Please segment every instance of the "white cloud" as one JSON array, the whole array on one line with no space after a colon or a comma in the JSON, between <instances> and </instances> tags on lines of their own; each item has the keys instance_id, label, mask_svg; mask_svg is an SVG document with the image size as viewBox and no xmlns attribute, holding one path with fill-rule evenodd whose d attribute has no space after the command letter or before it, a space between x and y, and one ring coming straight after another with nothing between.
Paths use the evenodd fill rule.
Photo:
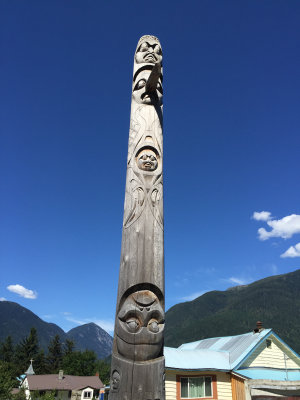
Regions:
<instances>
[{"instance_id":1,"label":"white cloud","mask_svg":"<svg viewBox=\"0 0 300 400\"><path fill-rule=\"evenodd\" d=\"M267 221L268 226L273 230L268 231L264 228L258 228L259 239L263 241L268 239L271 237L280 237L285 239L290 238L295 234L300 232L300 215L293 214L283 218L279 220L271 220Z\"/></svg>"},{"instance_id":2,"label":"white cloud","mask_svg":"<svg viewBox=\"0 0 300 400\"><path fill-rule=\"evenodd\" d=\"M3 297L0 297L0 301L7 301L7 299Z\"/></svg>"},{"instance_id":3,"label":"white cloud","mask_svg":"<svg viewBox=\"0 0 300 400\"><path fill-rule=\"evenodd\" d=\"M271 219L271 212L266 211L262 211L260 212L254 212L252 216L252 218L258 221L267 221Z\"/></svg>"},{"instance_id":4,"label":"white cloud","mask_svg":"<svg viewBox=\"0 0 300 400\"><path fill-rule=\"evenodd\" d=\"M232 277L228 279L228 281L234 284L240 285L244 285L248 282L245 280L240 278Z\"/></svg>"},{"instance_id":5,"label":"white cloud","mask_svg":"<svg viewBox=\"0 0 300 400\"><path fill-rule=\"evenodd\" d=\"M93 322L110 334L113 333L114 329L114 322L112 319L102 320L104 319L90 318L85 318L81 319L67 315L66 318L68 321L81 325Z\"/></svg>"},{"instance_id":6,"label":"white cloud","mask_svg":"<svg viewBox=\"0 0 300 400\"><path fill-rule=\"evenodd\" d=\"M273 264L272 263L270 267L271 269L272 275L277 275L278 273L278 269L277 265Z\"/></svg>"},{"instance_id":7,"label":"white cloud","mask_svg":"<svg viewBox=\"0 0 300 400\"><path fill-rule=\"evenodd\" d=\"M72 315L72 313L68 312L62 312L60 313L66 316Z\"/></svg>"},{"instance_id":8,"label":"white cloud","mask_svg":"<svg viewBox=\"0 0 300 400\"><path fill-rule=\"evenodd\" d=\"M300 257L300 242L294 246L289 247L280 257L283 258L291 258Z\"/></svg>"},{"instance_id":9,"label":"white cloud","mask_svg":"<svg viewBox=\"0 0 300 400\"><path fill-rule=\"evenodd\" d=\"M36 299L37 297L37 292L33 291L34 290L27 289L21 285L17 284L13 285L11 285L7 286L7 289L11 292L15 293L22 297L29 299Z\"/></svg>"},{"instance_id":10,"label":"white cloud","mask_svg":"<svg viewBox=\"0 0 300 400\"><path fill-rule=\"evenodd\" d=\"M199 291L201 292L196 292L191 294L187 296L182 297L181 300L186 301L191 301L197 298L198 297L199 297L206 293L208 291Z\"/></svg>"},{"instance_id":11,"label":"white cloud","mask_svg":"<svg viewBox=\"0 0 300 400\"><path fill-rule=\"evenodd\" d=\"M51 319L55 319L55 315L51 314L46 314L42 316L43 318L53 320Z\"/></svg>"}]
</instances>

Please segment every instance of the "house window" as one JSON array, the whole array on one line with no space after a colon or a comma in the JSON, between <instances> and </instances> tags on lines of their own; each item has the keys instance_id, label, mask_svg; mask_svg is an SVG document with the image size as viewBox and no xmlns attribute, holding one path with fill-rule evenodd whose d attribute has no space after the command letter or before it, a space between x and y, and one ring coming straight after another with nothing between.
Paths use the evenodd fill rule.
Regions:
<instances>
[{"instance_id":1,"label":"house window","mask_svg":"<svg viewBox=\"0 0 300 400\"><path fill-rule=\"evenodd\" d=\"M272 340L270 339L266 339L266 346L267 348L271 348L272 346Z\"/></svg>"},{"instance_id":2,"label":"house window","mask_svg":"<svg viewBox=\"0 0 300 400\"><path fill-rule=\"evenodd\" d=\"M83 398L86 399L90 399L92 396L91 397L92 393L91 391L84 391L84 393Z\"/></svg>"},{"instance_id":3,"label":"house window","mask_svg":"<svg viewBox=\"0 0 300 400\"><path fill-rule=\"evenodd\" d=\"M180 379L181 385L181 398L185 398L189 399L196 398L203 398L212 397L212 378L210 377L202 376L200 377L181 377L181 381Z\"/></svg>"}]
</instances>

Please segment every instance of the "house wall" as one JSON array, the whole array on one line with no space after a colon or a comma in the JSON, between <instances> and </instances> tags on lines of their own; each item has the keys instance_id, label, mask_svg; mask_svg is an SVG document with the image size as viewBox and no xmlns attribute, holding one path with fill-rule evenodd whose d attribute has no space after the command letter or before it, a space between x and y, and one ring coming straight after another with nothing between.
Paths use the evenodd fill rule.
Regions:
<instances>
[{"instance_id":1,"label":"house wall","mask_svg":"<svg viewBox=\"0 0 300 400\"><path fill-rule=\"evenodd\" d=\"M166 400L178 400L177 387L178 383L177 382L177 376L199 376L203 375L208 376L212 376L212 375L216 377L216 385L217 399L226 400L232 400L232 394L230 374L223 372L208 371L204 372L192 372L181 370L174 371L172 370L166 370L165 386L166 394Z\"/></svg>"},{"instance_id":2,"label":"house wall","mask_svg":"<svg viewBox=\"0 0 300 400\"><path fill-rule=\"evenodd\" d=\"M267 347L266 341L263 342L247 359L242 365L241 367L267 367L283 369L286 367L289 369L299 368L300 363L295 356L290 352L286 352L289 358L286 361L286 365L285 362L284 355L285 353L282 348L283 347L277 339L272 338L272 342L271 347ZM295 360L298 361L296 364Z\"/></svg>"},{"instance_id":3,"label":"house wall","mask_svg":"<svg viewBox=\"0 0 300 400\"><path fill-rule=\"evenodd\" d=\"M244 400L246 399L245 390L244 380L234 375L231 376L232 395L232 399L235 400Z\"/></svg>"}]
</instances>

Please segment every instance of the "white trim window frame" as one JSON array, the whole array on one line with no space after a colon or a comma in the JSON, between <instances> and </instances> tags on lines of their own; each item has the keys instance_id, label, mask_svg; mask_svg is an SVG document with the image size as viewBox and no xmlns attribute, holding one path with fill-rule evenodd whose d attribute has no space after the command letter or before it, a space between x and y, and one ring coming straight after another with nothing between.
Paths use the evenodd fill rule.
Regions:
<instances>
[{"instance_id":1,"label":"white trim window frame","mask_svg":"<svg viewBox=\"0 0 300 400\"><path fill-rule=\"evenodd\" d=\"M212 380L211 376L189 376L185 377L180 377L180 397L183 399L192 399L209 398L213 398ZM200 381L202 383L199 385Z\"/></svg>"},{"instance_id":2,"label":"white trim window frame","mask_svg":"<svg viewBox=\"0 0 300 400\"><path fill-rule=\"evenodd\" d=\"M92 391L88 390L89 391L84 391L83 396L84 399L92 399Z\"/></svg>"}]
</instances>

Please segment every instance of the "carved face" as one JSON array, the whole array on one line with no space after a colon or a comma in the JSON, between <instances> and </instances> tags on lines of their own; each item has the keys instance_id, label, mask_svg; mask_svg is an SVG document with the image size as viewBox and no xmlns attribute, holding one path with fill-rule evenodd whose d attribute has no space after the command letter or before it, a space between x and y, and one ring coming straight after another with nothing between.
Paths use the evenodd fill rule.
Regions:
<instances>
[{"instance_id":1,"label":"carved face","mask_svg":"<svg viewBox=\"0 0 300 400\"><path fill-rule=\"evenodd\" d=\"M142 170L149 171L153 171L157 168L158 164L157 156L153 150L149 149L144 149L138 154L137 159L138 168Z\"/></svg>"},{"instance_id":2,"label":"carved face","mask_svg":"<svg viewBox=\"0 0 300 400\"><path fill-rule=\"evenodd\" d=\"M152 63L154 64L162 61L162 50L159 44L154 40L150 38L148 38L140 44L135 54L135 59L136 63Z\"/></svg>"},{"instance_id":3,"label":"carved face","mask_svg":"<svg viewBox=\"0 0 300 400\"><path fill-rule=\"evenodd\" d=\"M133 91L132 95L135 101L140 104L154 104L158 103L160 106L162 103L162 99L163 91L160 79L159 80L157 84L157 88L155 92L151 94L147 94L145 93L146 89L145 86L151 72L150 70L142 70L137 76L134 83Z\"/></svg>"},{"instance_id":4,"label":"carved face","mask_svg":"<svg viewBox=\"0 0 300 400\"><path fill-rule=\"evenodd\" d=\"M143 290L134 293L126 299L118 314L117 323L117 347L120 354L126 358L138 361L144 361L153 359L159 356L162 350L163 342L164 318L164 313L157 297L153 292L147 290Z\"/></svg>"},{"instance_id":5,"label":"carved face","mask_svg":"<svg viewBox=\"0 0 300 400\"><path fill-rule=\"evenodd\" d=\"M118 371L116 370L114 370L112 374L111 385L113 391L117 391L119 390L120 382L120 375Z\"/></svg>"}]
</instances>

